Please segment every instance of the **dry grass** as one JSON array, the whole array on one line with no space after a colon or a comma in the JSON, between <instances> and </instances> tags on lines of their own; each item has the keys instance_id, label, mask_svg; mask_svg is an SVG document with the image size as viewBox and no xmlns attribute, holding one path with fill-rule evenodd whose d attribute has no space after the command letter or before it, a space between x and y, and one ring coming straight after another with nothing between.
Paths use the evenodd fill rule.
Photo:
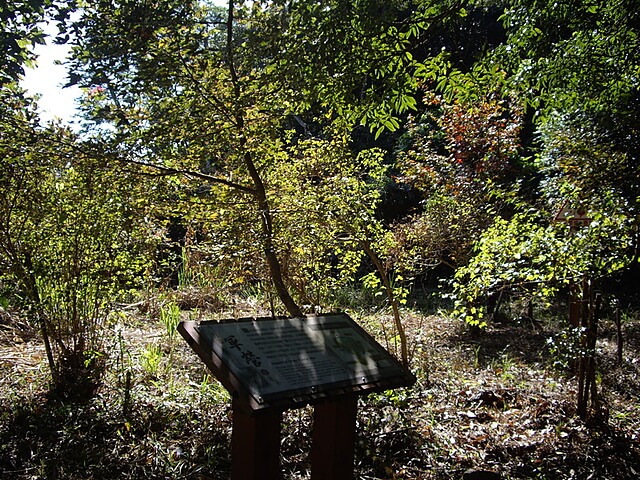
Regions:
<instances>
[{"instance_id":1,"label":"dry grass","mask_svg":"<svg viewBox=\"0 0 640 480\"><path fill-rule=\"evenodd\" d=\"M476 338L457 322L448 318L407 313L404 317L411 341L412 367L419 379L415 387L372 395L361 400L358 419L358 442L356 446L356 477L364 479L459 479L467 469L492 470L506 479L636 479L640 473L640 321L626 322L627 341L623 365L616 365L612 329L604 326L600 343L601 391L606 409L588 425L575 417L576 387L570 375L553 367L545 346L552 333L535 331L522 326L495 326ZM229 477L230 410L228 397L180 338L170 338L161 323L138 315L128 317L110 330L104 383L95 397L82 402L63 402L47 396L47 378L43 350L36 337L4 327L0 344L0 477L20 479L58 478L65 479L159 478L224 479ZM309 478L310 408L287 412L283 424L282 464L285 479ZM392 320L382 315L359 316L352 314L389 349L394 351ZM237 315L237 308L218 313L218 318Z\"/></svg>"}]
</instances>

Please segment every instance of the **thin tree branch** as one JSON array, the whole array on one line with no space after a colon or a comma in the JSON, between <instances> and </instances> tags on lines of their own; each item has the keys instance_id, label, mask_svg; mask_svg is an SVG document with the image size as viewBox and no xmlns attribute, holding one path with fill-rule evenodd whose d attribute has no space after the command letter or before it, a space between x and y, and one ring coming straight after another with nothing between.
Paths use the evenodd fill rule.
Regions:
<instances>
[{"instance_id":1,"label":"thin tree branch","mask_svg":"<svg viewBox=\"0 0 640 480\"><path fill-rule=\"evenodd\" d=\"M156 170L164 175L181 175L206 181L211 183L223 185L247 194L255 194L255 189L250 187L218 177L191 170L173 168L147 162L130 158L123 158L115 154L104 153L104 151L99 153L91 149L84 148L78 143L45 136L44 139L51 144L64 146L74 151L90 158L94 158L98 159L110 156L114 159L120 162L151 168ZM18 123L12 122L15 127L27 133L32 133L25 126Z\"/></svg>"},{"instance_id":2,"label":"thin tree branch","mask_svg":"<svg viewBox=\"0 0 640 480\"><path fill-rule=\"evenodd\" d=\"M122 159L123 162L151 168L160 172L159 175L181 175L207 181L211 183L220 184L247 194L255 194L255 189L218 177L190 170L180 169L158 165L138 160L130 159Z\"/></svg>"}]
</instances>

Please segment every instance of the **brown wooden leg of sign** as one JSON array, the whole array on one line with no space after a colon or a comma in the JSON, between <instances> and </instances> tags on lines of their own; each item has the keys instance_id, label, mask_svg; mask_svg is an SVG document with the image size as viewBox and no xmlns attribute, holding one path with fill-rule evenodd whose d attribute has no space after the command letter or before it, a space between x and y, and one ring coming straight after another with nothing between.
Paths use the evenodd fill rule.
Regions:
<instances>
[{"instance_id":1,"label":"brown wooden leg of sign","mask_svg":"<svg viewBox=\"0 0 640 480\"><path fill-rule=\"evenodd\" d=\"M281 480L279 459L281 412L272 410L251 414L248 410L234 401L233 406L233 424L231 444L232 450L232 465L231 480Z\"/></svg>"},{"instance_id":2,"label":"brown wooden leg of sign","mask_svg":"<svg viewBox=\"0 0 640 480\"><path fill-rule=\"evenodd\" d=\"M355 433L357 406L357 398L355 396L317 405L314 409L313 440L311 455L311 480L353 480Z\"/></svg>"}]
</instances>

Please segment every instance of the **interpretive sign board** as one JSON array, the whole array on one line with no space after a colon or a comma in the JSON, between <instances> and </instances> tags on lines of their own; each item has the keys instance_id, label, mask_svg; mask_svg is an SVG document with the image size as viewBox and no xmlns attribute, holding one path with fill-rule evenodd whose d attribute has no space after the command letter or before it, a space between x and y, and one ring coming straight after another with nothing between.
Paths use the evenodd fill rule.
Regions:
<instances>
[{"instance_id":1,"label":"interpretive sign board","mask_svg":"<svg viewBox=\"0 0 640 480\"><path fill-rule=\"evenodd\" d=\"M330 397L390 389L413 384L416 378L346 314L285 318L246 319L221 322L209 321L180 323L180 332L216 376L231 393L242 397L253 411L272 407L291 408L307 404L314 404Z\"/></svg>"}]
</instances>

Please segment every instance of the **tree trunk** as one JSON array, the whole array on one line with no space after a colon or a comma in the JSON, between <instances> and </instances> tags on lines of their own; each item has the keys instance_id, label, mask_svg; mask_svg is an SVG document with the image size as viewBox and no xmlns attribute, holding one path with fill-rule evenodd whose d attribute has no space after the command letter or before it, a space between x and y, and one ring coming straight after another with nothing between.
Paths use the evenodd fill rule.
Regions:
<instances>
[{"instance_id":1,"label":"tree trunk","mask_svg":"<svg viewBox=\"0 0 640 480\"><path fill-rule=\"evenodd\" d=\"M265 257L273 284L277 294L291 317L303 317L302 311L290 294L283 277L281 264L276 252L273 240L274 236L271 212L264 184L261 176L257 169L251 152L246 149L245 124L245 119L241 109L237 108L234 114L236 124L239 134L240 151L244 151L243 156L245 166L251 178L254 187L252 192L256 201L259 210L261 227L263 235L263 245ZM227 53L227 63L236 98L240 100L242 91L236 70L233 45L234 5L233 0L229 0L226 28L227 37L226 41Z\"/></svg>"},{"instance_id":2,"label":"tree trunk","mask_svg":"<svg viewBox=\"0 0 640 480\"><path fill-rule=\"evenodd\" d=\"M33 273L34 269L32 262L31 255L27 252L24 256L24 265L18 260L19 256L16 252L12 252L14 259L13 269L16 276L21 282L26 293L33 306L44 345L46 355L52 378L53 384L57 384L58 380L58 372L51 345L51 341L49 329L49 321L45 311L44 312L36 280Z\"/></svg>"},{"instance_id":3,"label":"tree trunk","mask_svg":"<svg viewBox=\"0 0 640 480\"><path fill-rule=\"evenodd\" d=\"M263 240L265 257L270 273L271 279L277 294L290 315L294 317L299 317L303 316L302 311L290 294L283 277L280 261L277 255L273 241L273 226L271 212L266 194L264 184L260 175L256 168L250 153L245 151L245 163L252 179L254 184L254 197L257 203L259 211L262 230L264 236Z\"/></svg>"},{"instance_id":4,"label":"tree trunk","mask_svg":"<svg viewBox=\"0 0 640 480\"><path fill-rule=\"evenodd\" d=\"M366 240L361 240L360 243L366 253L374 264L379 274L389 302L391 306L395 324L398 335L400 337L401 351L401 359L404 367L409 367L408 352L408 344L405 330L401 320L397 298L394 294L392 286L387 272L379 257L371 247L370 243Z\"/></svg>"},{"instance_id":5,"label":"tree trunk","mask_svg":"<svg viewBox=\"0 0 640 480\"><path fill-rule=\"evenodd\" d=\"M596 346L598 331L598 325L601 308L601 296L593 292L593 286L590 281L584 280L582 284L582 311L581 326L583 330L580 341L580 353L578 377L578 388L577 413L581 419L587 420L589 411L589 403L595 415L599 413L599 402L596 378Z\"/></svg>"}]
</instances>

